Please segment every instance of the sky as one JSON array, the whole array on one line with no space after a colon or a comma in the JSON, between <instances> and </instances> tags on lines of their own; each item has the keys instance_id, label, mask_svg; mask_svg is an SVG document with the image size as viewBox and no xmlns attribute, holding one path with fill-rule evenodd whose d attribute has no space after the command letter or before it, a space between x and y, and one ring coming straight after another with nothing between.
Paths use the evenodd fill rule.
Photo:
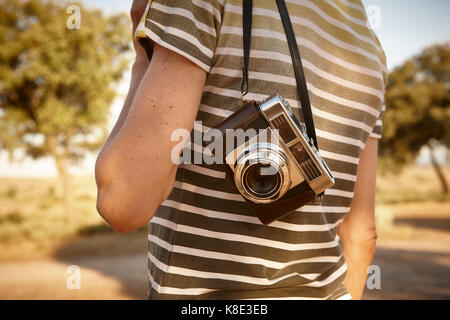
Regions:
<instances>
[{"instance_id":1,"label":"sky","mask_svg":"<svg viewBox=\"0 0 450 320\"><path fill-rule=\"evenodd\" d=\"M391 69L399 65L405 60L419 53L422 48L440 42L450 41L450 0L362 0L374 24L374 29L385 51L387 58L388 68ZM27 159L21 163L9 163L7 154L0 152L0 176L32 176L36 177L47 176L57 176L53 161L49 159L34 161ZM129 12L133 0L81 0L86 6L99 8L108 14L119 12ZM71 172L75 174L92 174L96 157L92 155L87 157L86 161L78 168L72 168ZM121 87L121 96L112 107L112 124L119 114L123 101L123 96L126 90L129 79L129 74ZM426 160L426 153L422 158Z\"/></svg>"},{"instance_id":2,"label":"sky","mask_svg":"<svg viewBox=\"0 0 450 320\"><path fill-rule=\"evenodd\" d=\"M438 42L450 41L450 1L446 0L364 0L363 2L367 9L373 5L380 7L380 28L375 30L387 56L388 66L391 69L400 64L406 59L419 53L422 48Z\"/></svg>"}]
</instances>

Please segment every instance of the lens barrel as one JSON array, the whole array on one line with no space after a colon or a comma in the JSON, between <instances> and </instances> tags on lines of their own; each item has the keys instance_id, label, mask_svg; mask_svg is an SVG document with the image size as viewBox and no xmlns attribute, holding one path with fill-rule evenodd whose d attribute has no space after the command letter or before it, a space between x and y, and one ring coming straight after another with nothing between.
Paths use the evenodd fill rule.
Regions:
<instances>
[{"instance_id":1,"label":"lens barrel","mask_svg":"<svg viewBox=\"0 0 450 320\"><path fill-rule=\"evenodd\" d=\"M288 165L284 152L278 147L269 143L257 143L245 149L236 163L234 176L236 185L243 196L254 203L269 203L278 200L288 191L290 183Z\"/></svg>"},{"instance_id":2,"label":"lens barrel","mask_svg":"<svg viewBox=\"0 0 450 320\"><path fill-rule=\"evenodd\" d=\"M269 163L257 163L248 167L247 167L243 174L244 186L248 192L252 194L256 197L266 197L271 196L278 192L282 182L283 178L280 173L277 167L275 167Z\"/></svg>"}]
</instances>

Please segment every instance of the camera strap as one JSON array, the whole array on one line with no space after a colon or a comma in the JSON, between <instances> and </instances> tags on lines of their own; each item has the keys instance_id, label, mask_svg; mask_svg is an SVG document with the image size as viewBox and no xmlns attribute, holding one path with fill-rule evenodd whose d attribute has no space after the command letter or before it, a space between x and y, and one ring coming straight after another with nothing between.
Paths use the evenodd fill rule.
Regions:
<instances>
[{"instance_id":1,"label":"camera strap","mask_svg":"<svg viewBox=\"0 0 450 320\"><path fill-rule=\"evenodd\" d=\"M312 139L315 146L318 150L318 146L313 117L305 78L301 59L295 35L293 30L288 11L285 4L284 0L276 0L280 15L286 35L287 40L290 52L296 80L299 99L301 103L301 109L308 136ZM243 0L243 36L244 58L244 66L242 70L243 76L241 87L241 98L248 93L248 71L250 55L250 50L252 26L252 16L253 0Z\"/></svg>"},{"instance_id":2,"label":"camera strap","mask_svg":"<svg viewBox=\"0 0 450 320\"><path fill-rule=\"evenodd\" d=\"M243 0L243 37L244 59L244 67L242 68L243 78L241 85L241 98L248 93L248 72L250 53L251 38L252 26L252 16L253 0Z\"/></svg>"}]
</instances>

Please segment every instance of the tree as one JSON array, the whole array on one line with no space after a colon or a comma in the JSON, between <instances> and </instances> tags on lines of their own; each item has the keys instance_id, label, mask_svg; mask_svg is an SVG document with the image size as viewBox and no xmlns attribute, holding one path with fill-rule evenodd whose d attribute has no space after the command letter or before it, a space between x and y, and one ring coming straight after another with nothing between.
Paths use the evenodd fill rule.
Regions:
<instances>
[{"instance_id":1,"label":"tree","mask_svg":"<svg viewBox=\"0 0 450 320\"><path fill-rule=\"evenodd\" d=\"M121 80L124 72L128 66L128 54L131 40L129 35L130 25L127 15L104 16L99 10L86 10L81 5L71 6L60 1L32 0L9 0L0 2L0 149L6 150L13 160L17 150L22 150L25 156L36 158L47 156L53 157L57 168L64 192L66 212L70 214L70 201L68 163L75 163L84 157L86 152L99 148L106 137L106 128L109 110L116 95L115 85ZM75 29L69 26L75 22ZM72 21L79 17L81 21Z\"/></svg>"},{"instance_id":2,"label":"tree","mask_svg":"<svg viewBox=\"0 0 450 320\"><path fill-rule=\"evenodd\" d=\"M450 138L450 43L445 43L427 48L419 55L407 61L402 65L391 72L389 78L386 90L386 113L384 117L384 133L381 145L381 154L384 158L388 158L397 164L402 165L413 161L423 146L429 146L433 166L439 178L443 192L448 194L449 188L446 178L434 156L433 148L437 145L449 146Z\"/></svg>"}]
</instances>

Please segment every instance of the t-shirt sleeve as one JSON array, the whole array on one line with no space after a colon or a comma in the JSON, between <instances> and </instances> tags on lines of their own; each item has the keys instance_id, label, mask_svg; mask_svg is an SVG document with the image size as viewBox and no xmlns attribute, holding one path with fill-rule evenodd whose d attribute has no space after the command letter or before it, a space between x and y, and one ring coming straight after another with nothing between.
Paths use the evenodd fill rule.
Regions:
<instances>
[{"instance_id":1,"label":"t-shirt sleeve","mask_svg":"<svg viewBox=\"0 0 450 320\"><path fill-rule=\"evenodd\" d=\"M381 112L370 135L368 136L371 138L380 139L382 138L383 128L383 121L382 119L386 109L386 107L384 103L381 109Z\"/></svg>"},{"instance_id":2,"label":"t-shirt sleeve","mask_svg":"<svg viewBox=\"0 0 450 320\"><path fill-rule=\"evenodd\" d=\"M156 43L185 57L207 72L209 72L212 64L217 41L217 37L221 26L223 14L223 4L224 0L151 0L147 9L145 18L138 29L137 36L144 36L153 43Z\"/></svg>"},{"instance_id":3,"label":"t-shirt sleeve","mask_svg":"<svg viewBox=\"0 0 450 320\"><path fill-rule=\"evenodd\" d=\"M386 111L386 100L384 96L385 96L385 90L387 83L388 79L388 75L387 71L383 71L383 99L380 110L380 113L376 122L369 136L370 138L374 138L379 140L382 138L383 130L383 117ZM378 41L378 38L375 39Z\"/></svg>"}]
</instances>

